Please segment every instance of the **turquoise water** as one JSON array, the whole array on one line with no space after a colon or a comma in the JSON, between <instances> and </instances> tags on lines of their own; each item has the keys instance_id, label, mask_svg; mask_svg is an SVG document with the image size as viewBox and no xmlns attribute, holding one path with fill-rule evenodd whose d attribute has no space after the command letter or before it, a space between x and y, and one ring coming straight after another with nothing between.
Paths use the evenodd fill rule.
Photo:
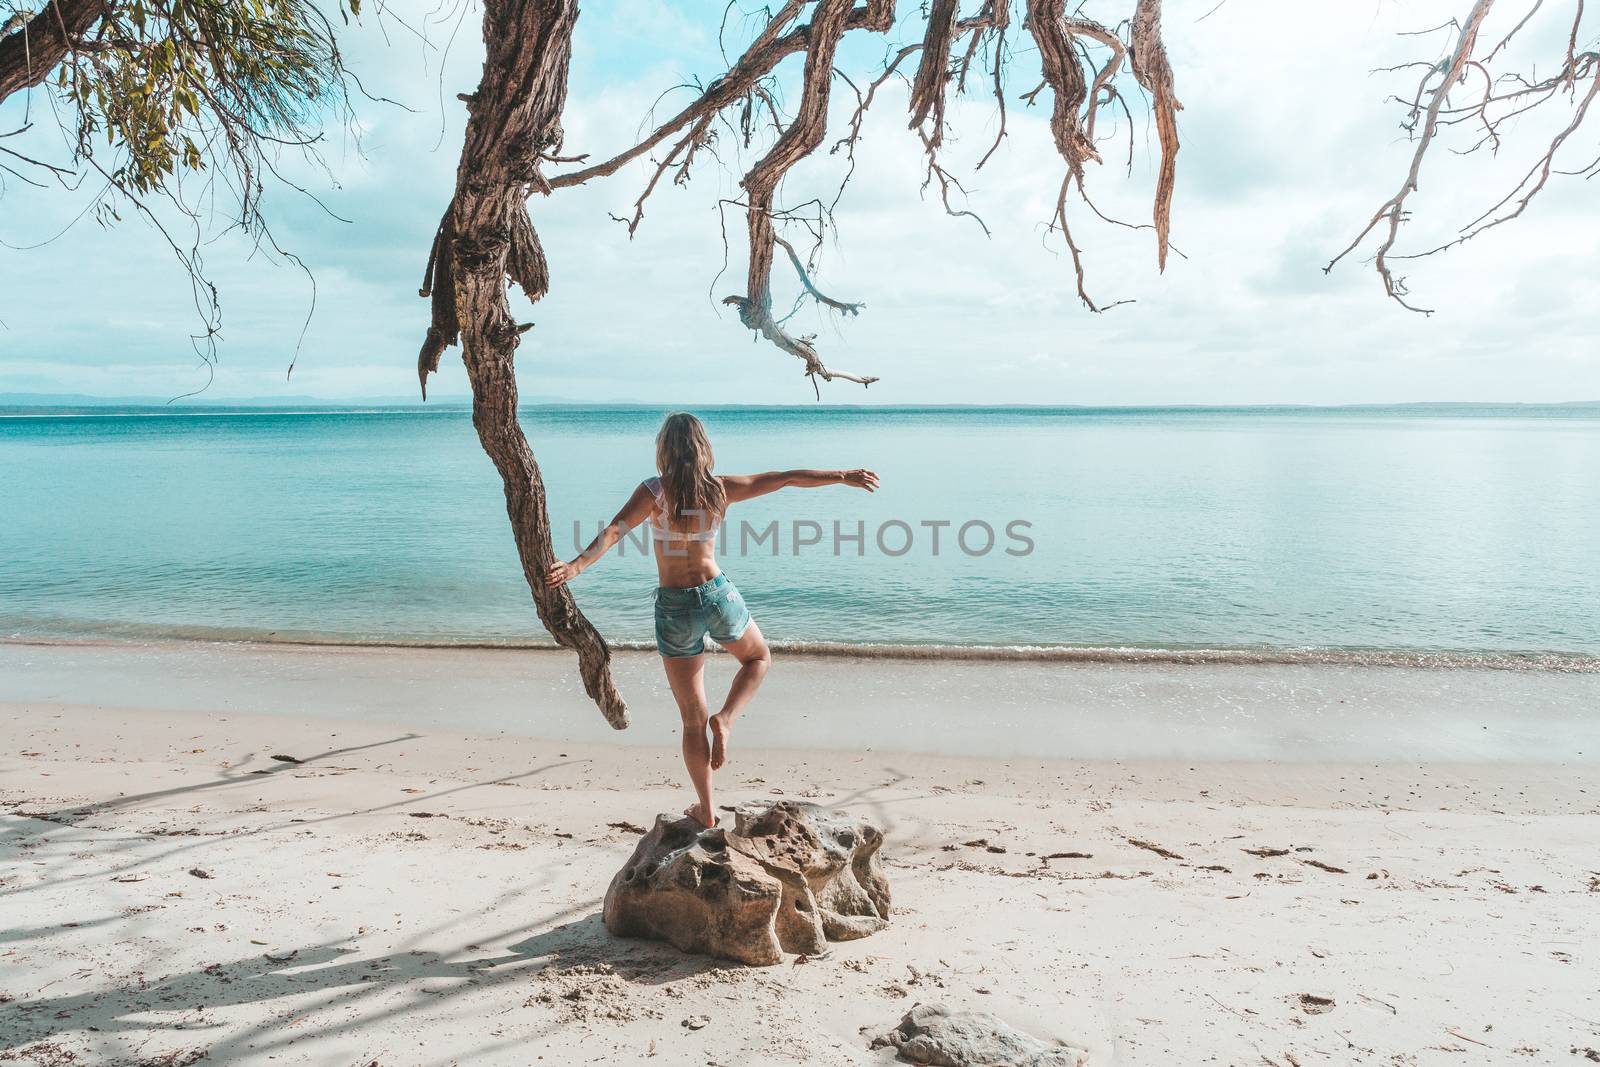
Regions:
<instances>
[{"instance_id":1,"label":"turquoise water","mask_svg":"<svg viewBox=\"0 0 1600 1067\"><path fill-rule=\"evenodd\" d=\"M703 410L723 470L872 466L883 476L883 491L793 490L737 507L725 565L770 637L787 644L1028 646L1600 653L1600 408L1064 410L819 409ZM543 641L511 542L498 481L460 407L421 411L152 413L0 418L0 636L173 635L363 641ZM531 409L524 422L550 488L558 551L572 555L576 519L585 541L651 470L656 410ZM649 639L653 564L628 545L574 584L581 605L606 635L625 643ZM962 552L955 535L964 523L988 523L996 542L986 554ZM762 532L776 520L778 539L738 553L739 520ZM834 523L865 541L833 544ZM983 547L983 526L971 525L966 547ZM925 523L943 520L938 554Z\"/></svg>"}]
</instances>

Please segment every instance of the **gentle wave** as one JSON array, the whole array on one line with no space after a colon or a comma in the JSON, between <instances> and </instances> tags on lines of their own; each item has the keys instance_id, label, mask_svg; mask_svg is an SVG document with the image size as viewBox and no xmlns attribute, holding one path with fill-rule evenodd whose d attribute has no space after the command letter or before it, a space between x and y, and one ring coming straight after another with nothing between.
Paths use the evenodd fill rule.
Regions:
<instances>
[{"instance_id":1,"label":"gentle wave","mask_svg":"<svg viewBox=\"0 0 1600 1067\"><path fill-rule=\"evenodd\" d=\"M1600 673L1600 658L1576 653L1322 648L1176 648L1056 646L988 646L855 644L803 642L772 642L775 649L797 654L902 659L957 659L1100 664L1146 663L1160 665L1301 665L1306 664L1443 669L1480 669Z\"/></svg>"},{"instance_id":2,"label":"gentle wave","mask_svg":"<svg viewBox=\"0 0 1600 1067\"><path fill-rule=\"evenodd\" d=\"M1042 645L971 645L860 643L776 640L769 643L776 652L791 655L905 661L1003 661L1095 665L1310 665L1428 669L1456 669L1600 674L1600 656L1563 652L1513 652L1478 650L1412 650L1344 648L1178 648ZM241 629L159 627L123 627L112 633L51 636L15 634L0 638L0 643L11 645L74 646L125 645L142 641L325 648L393 648L559 652L562 647L550 640L365 637L282 631L266 633ZM613 651L655 652L653 641L610 641ZM723 652L713 643L707 643L711 653Z\"/></svg>"}]
</instances>

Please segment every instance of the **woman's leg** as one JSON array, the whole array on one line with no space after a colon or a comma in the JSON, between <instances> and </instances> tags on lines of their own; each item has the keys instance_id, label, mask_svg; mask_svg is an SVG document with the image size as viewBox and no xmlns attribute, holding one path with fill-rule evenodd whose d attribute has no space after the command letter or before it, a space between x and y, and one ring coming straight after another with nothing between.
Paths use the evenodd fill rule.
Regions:
<instances>
[{"instance_id":1,"label":"woman's leg","mask_svg":"<svg viewBox=\"0 0 1600 1067\"><path fill-rule=\"evenodd\" d=\"M756 693L771 663L770 650L757 624L751 621L740 638L725 645L725 649L739 660L741 665L732 682L722 709L709 720L711 736L710 768L719 770L726 761L727 743L733 721Z\"/></svg>"},{"instance_id":2,"label":"woman's leg","mask_svg":"<svg viewBox=\"0 0 1600 1067\"><path fill-rule=\"evenodd\" d=\"M685 657L663 657L663 664L668 681L679 708L682 721L682 751L685 765L699 800L684 813L707 826L714 825L715 819L712 796L710 753L707 737L708 709L704 692L703 676L704 654Z\"/></svg>"}]
</instances>

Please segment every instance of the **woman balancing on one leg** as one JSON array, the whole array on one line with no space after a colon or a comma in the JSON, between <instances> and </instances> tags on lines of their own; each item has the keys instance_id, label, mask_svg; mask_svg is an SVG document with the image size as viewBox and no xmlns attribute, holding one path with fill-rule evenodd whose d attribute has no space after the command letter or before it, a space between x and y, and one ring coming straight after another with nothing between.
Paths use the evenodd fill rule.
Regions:
<instances>
[{"instance_id":1,"label":"woman balancing on one leg","mask_svg":"<svg viewBox=\"0 0 1600 1067\"><path fill-rule=\"evenodd\" d=\"M712 800L712 772L724 765L732 723L757 691L771 661L769 648L737 589L720 571L715 556L717 534L729 505L789 487L815 487L844 484L874 492L879 477L870 470L832 471L804 470L720 476L713 473L713 452L703 424L691 414L669 414L656 439L656 465L659 475L643 482L609 524L574 561L554 563L545 577L552 586L572 580L619 541L628 530L642 522L650 525L660 583L655 600L656 642L683 721L683 757L699 800L684 813L709 827L716 821ZM704 691L704 638L708 634L741 662L720 711L710 717Z\"/></svg>"}]
</instances>

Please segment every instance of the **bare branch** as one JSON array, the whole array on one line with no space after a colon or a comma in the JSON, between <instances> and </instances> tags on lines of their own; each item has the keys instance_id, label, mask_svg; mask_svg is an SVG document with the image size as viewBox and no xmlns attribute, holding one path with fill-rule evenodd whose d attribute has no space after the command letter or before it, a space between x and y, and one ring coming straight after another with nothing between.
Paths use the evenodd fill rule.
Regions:
<instances>
[{"instance_id":1,"label":"bare branch","mask_svg":"<svg viewBox=\"0 0 1600 1067\"><path fill-rule=\"evenodd\" d=\"M791 243L779 236L774 236L775 243L785 250L805 290L818 302L848 315L858 315L864 304L857 302L843 302L827 296L818 289L811 278L806 265L801 260Z\"/></svg>"},{"instance_id":2,"label":"bare branch","mask_svg":"<svg viewBox=\"0 0 1600 1067\"><path fill-rule=\"evenodd\" d=\"M1375 256L1375 265L1389 296L1408 310L1430 315L1432 310L1413 306L1406 300L1407 292L1404 279L1393 277L1387 261L1397 239L1399 228L1406 215L1405 205L1408 198L1417 188L1422 163L1438 129L1438 118L1450 86L1461 80L1483 22L1493 5L1494 0L1476 0L1466 22L1461 28L1456 46L1441 78L1428 95L1421 131L1406 177L1397 193L1384 202L1356 238L1323 268L1326 274L1382 224L1386 232ZM1423 91L1419 89L1418 102L1422 99Z\"/></svg>"},{"instance_id":3,"label":"bare branch","mask_svg":"<svg viewBox=\"0 0 1600 1067\"><path fill-rule=\"evenodd\" d=\"M1057 198L1055 212L1050 225L1050 229L1059 229L1070 254L1074 269L1077 294L1082 302L1090 311L1099 313L1134 301L1128 300L1118 300L1105 305L1098 304L1088 295L1081 251L1072 237L1066 215L1066 203L1068 191L1076 181L1070 171L1063 179Z\"/></svg>"},{"instance_id":4,"label":"bare branch","mask_svg":"<svg viewBox=\"0 0 1600 1067\"><path fill-rule=\"evenodd\" d=\"M746 294L726 298L723 302L737 308L742 324L803 361L806 375L830 381L837 377L867 385L877 378L832 371L823 364L810 337L793 337L772 316L771 274L776 241L773 204L776 187L788 170L816 149L823 141L831 92L833 63L839 41L850 26L851 0L820 0L810 23L811 44L806 53L801 99L793 121L770 149L747 173L741 183L747 194L747 221L749 237L749 258Z\"/></svg>"},{"instance_id":5,"label":"bare branch","mask_svg":"<svg viewBox=\"0 0 1600 1067\"><path fill-rule=\"evenodd\" d=\"M1398 259L1414 259L1438 253L1465 242L1490 229L1520 217L1532 201L1544 188L1554 170L1554 156L1583 122L1591 105L1600 91L1600 73L1595 72L1596 60L1591 60L1589 66L1590 87L1579 103L1570 122L1551 140L1540 157L1513 189L1464 228L1460 237L1422 253L1390 257ZM1573 71L1566 71L1561 78L1573 78ZM1575 173L1582 173L1591 168L1585 167ZM1502 212L1509 204L1511 209Z\"/></svg>"},{"instance_id":6,"label":"bare branch","mask_svg":"<svg viewBox=\"0 0 1600 1067\"><path fill-rule=\"evenodd\" d=\"M1527 24L1542 7L1543 0L1536 0L1518 22L1488 54L1484 59L1485 64L1492 62L1495 58Z\"/></svg>"},{"instance_id":7,"label":"bare branch","mask_svg":"<svg viewBox=\"0 0 1600 1067\"><path fill-rule=\"evenodd\" d=\"M845 80L856 93L858 103L849 121L849 131L830 148L830 154L836 154L842 146L846 149L850 172L854 167L854 150L860 138L862 123L881 86L895 74L900 64L909 56L921 50L922 44L912 44L901 49L869 85L864 95L847 76ZM845 183L850 178L847 172Z\"/></svg>"},{"instance_id":8,"label":"bare branch","mask_svg":"<svg viewBox=\"0 0 1600 1067\"><path fill-rule=\"evenodd\" d=\"M636 145L600 163L549 179L552 189L565 188L614 173L629 162L640 157L689 124L709 112L717 112L742 97L788 55L804 51L809 55L815 46L814 33L816 19L787 33L783 32L809 0L788 0L737 62L726 74L712 82L698 98ZM862 28L885 33L893 23L894 0L868 0L863 6L853 8L846 16L846 29Z\"/></svg>"}]
</instances>

